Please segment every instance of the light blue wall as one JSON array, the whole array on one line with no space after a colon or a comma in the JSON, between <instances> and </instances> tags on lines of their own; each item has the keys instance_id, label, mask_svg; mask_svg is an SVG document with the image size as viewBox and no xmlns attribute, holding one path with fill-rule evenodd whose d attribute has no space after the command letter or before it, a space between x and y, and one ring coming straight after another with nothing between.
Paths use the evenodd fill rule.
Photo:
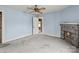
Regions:
<instances>
[{"instance_id":1,"label":"light blue wall","mask_svg":"<svg viewBox=\"0 0 79 59\"><path fill-rule=\"evenodd\" d=\"M79 5L73 5L67 8L62 11L62 20L67 21L79 21Z\"/></svg>"},{"instance_id":2,"label":"light blue wall","mask_svg":"<svg viewBox=\"0 0 79 59\"><path fill-rule=\"evenodd\" d=\"M8 40L19 37L25 35L23 36L27 35L25 36L30 35L32 34L32 16L27 14L20 11L17 11L9 8L5 6L0 6L0 9L4 10L5 16L5 28L6 26L5 31L6 39Z\"/></svg>"},{"instance_id":3,"label":"light blue wall","mask_svg":"<svg viewBox=\"0 0 79 59\"><path fill-rule=\"evenodd\" d=\"M61 14L59 12L55 12L53 13L49 13L44 15L44 30L45 34L46 34L59 37L60 35L60 23L59 23L61 19Z\"/></svg>"},{"instance_id":4,"label":"light blue wall","mask_svg":"<svg viewBox=\"0 0 79 59\"><path fill-rule=\"evenodd\" d=\"M65 21L70 22L75 22L73 21L78 22L79 20L79 5L74 5L76 6L72 5L73 6L70 6L59 12L52 13L54 12L44 15L45 24L45 28L44 29L46 34L47 32L48 36L50 33L50 35L60 37L60 23Z\"/></svg>"}]
</instances>

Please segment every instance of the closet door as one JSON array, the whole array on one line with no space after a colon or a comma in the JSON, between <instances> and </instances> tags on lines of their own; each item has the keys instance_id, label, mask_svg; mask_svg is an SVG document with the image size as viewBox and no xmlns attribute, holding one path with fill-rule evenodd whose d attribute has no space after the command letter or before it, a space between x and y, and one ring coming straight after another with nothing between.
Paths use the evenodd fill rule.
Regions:
<instances>
[{"instance_id":1,"label":"closet door","mask_svg":"<svg viewBox=\"0 0 79 59\"><path fill-rule=\"evenodd\" d=\"M0 43L2 43L2 12L0 12Z\"/></svg>"}]
</instances>

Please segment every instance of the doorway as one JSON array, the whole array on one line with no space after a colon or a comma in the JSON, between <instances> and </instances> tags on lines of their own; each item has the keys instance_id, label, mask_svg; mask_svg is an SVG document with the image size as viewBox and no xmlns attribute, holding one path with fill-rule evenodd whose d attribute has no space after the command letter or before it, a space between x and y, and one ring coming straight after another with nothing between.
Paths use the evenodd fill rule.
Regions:
<instances>
[{"instance_id":1,"label":"doorway","mask_svg":"<svg viewBox=\"0 0 79 59\"><path fill-rule=\"evenodd\" d=\"M37 34L42 33L42 29L43 17L33 17L33 34Z\"/></svg>"}]
</instances>

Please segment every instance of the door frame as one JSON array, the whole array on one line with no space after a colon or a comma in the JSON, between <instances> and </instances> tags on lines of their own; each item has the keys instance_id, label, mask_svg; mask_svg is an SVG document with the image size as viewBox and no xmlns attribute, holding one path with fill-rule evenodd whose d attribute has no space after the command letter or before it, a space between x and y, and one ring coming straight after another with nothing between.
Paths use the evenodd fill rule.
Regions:
<instances>
[{"instance_id":1,"label":"door frame","mask_svg":"<svg viewBox=\"0 0 79 59\"><path fill-rule=\"evenodd\" d=\"M5 37L6 39L5 34L5 26L6 28L5 23L5 15L4 10L0 10L1 13L2 11L2 43L5 43L6 42Z\"/></svg>"},{"instance_id":2,"label":"door frame","mask_svg":"<svg viewBox=\"0 0 79 59\"><path fill-rule=\"evenodd\" d=\"M41 16L37 18L40 19L41 17L42 21L42 34L44 31L44 20L43 16ZM33 34L33 20L35 16L33 16L32 19L32 36Z\"/></svg>"}]
</instances>

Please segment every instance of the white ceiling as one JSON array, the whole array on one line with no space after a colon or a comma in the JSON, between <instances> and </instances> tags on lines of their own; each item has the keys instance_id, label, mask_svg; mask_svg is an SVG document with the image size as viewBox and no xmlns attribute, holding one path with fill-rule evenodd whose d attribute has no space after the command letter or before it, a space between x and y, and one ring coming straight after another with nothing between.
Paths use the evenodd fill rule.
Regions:
<instances>
[{"instance_id":1,"label":"white ceiling","mask_svg":"<svg viewBox=\"0 0 79 59\"><path fill-rule=\"evenodd\" d=\"M45 7L47 9L43 12L47 13L50 12L54 12L63 10L65 8L69 6L67 5L40 5L37 7ZM23 12L27 11L26 12L30 11L26 8L29 7L34 7L34 5L9 5L7 6L16 10L25 11Z\"/></svg>"}]
</instances>

